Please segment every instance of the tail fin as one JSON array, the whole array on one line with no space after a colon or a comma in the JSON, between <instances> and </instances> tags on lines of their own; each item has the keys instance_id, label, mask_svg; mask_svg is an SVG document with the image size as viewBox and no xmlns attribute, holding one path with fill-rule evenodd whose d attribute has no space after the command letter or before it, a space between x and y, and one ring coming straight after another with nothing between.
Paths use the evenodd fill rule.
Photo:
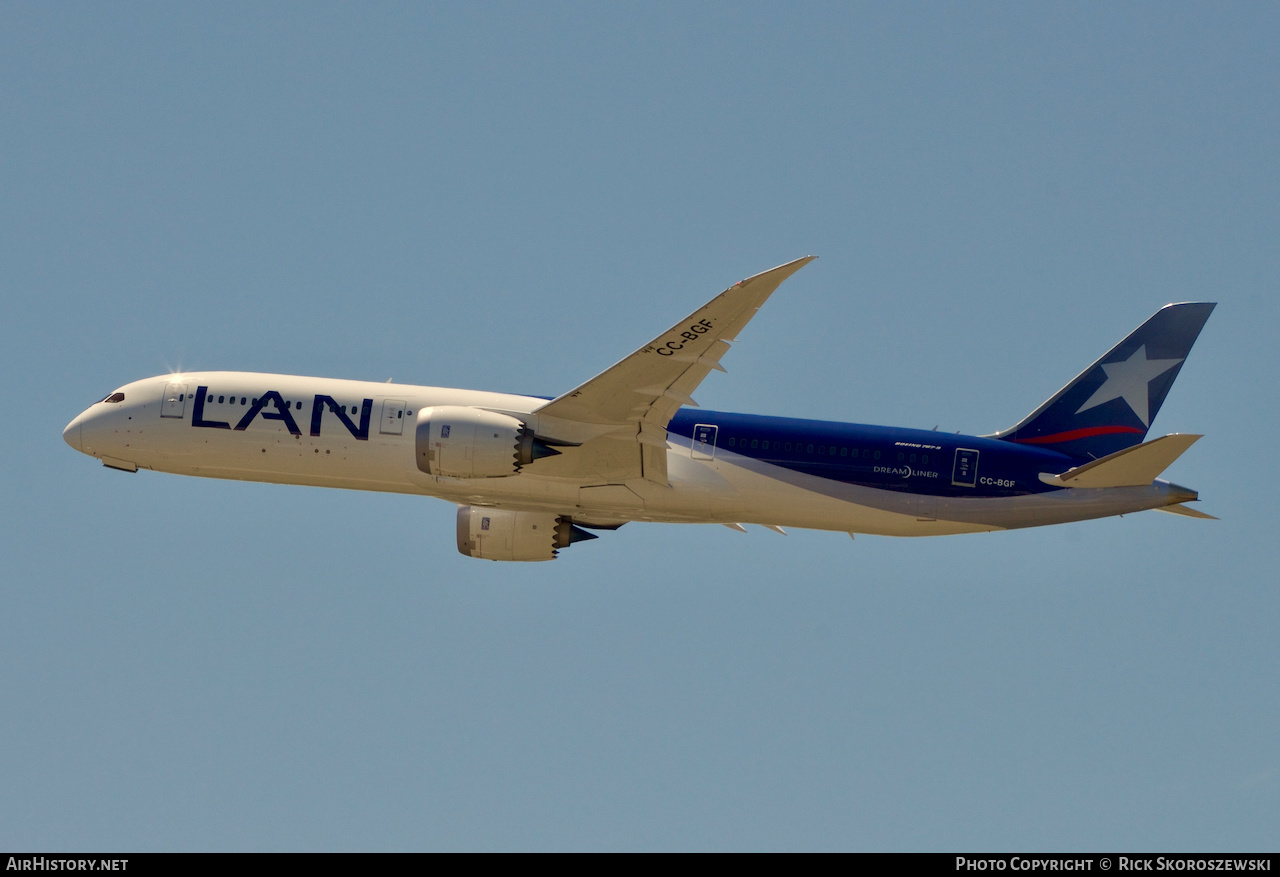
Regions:
<instances>
[{"instance_id":1,"label":"tail fin","mask_svg":"<svg viewBox=\"0 0 1280 877\"><path fill-rule=\"evenodd\" d=\"M1097 459L1143 442L1148 431L1191 348L1216 304L1212 303L1180 303L1164 307L1017 425L992 436L1007 441L1051 448L1076 457Z\"/></svg>"}]
</instances>

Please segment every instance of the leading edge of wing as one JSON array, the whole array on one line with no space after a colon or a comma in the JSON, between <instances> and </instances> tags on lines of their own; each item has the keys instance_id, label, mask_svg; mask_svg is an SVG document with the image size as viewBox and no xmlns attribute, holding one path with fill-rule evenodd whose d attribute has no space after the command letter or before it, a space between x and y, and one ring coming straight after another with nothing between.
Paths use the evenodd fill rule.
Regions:
<instances>
[{"instance_id":1,"label":"leading edge of wing","mask_svg":"<svg viewBox=\"0 0 1280 877\"><path fill-rule=\"evenodd\" d=\"M808 255L748 278L734 285L635 352L579 386L535 410L539 418L554 418L586 424L637 424L663 430L680 405L695 404L690 395L712 369L723 370L718 362L736 336L783 281L817 257Z\"/></svg>"}]
</instances>

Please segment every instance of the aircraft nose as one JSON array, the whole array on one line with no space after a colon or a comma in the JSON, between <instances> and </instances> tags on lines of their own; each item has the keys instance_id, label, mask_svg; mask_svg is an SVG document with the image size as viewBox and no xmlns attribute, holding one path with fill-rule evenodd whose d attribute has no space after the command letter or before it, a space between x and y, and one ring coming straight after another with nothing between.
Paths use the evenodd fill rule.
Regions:
<instances>
[{"instance_id":1,"label":"aircraft nose","mask_svg":"<svg viewBox=\"0 0 1280 877\"><path fill-rule=\"evenodd\" d=\"M77 451L83 452L82 446L81 433L83 414L73 419L64 429L62 434L65 442L71 447Z\"/></svg>"}]
</instances>

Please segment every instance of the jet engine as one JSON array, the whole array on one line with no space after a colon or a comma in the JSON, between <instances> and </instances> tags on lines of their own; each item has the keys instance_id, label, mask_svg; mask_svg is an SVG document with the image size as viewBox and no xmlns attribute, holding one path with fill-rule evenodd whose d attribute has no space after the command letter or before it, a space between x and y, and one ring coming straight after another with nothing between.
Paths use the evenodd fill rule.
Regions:
<instances>
[{"instance_id":1,"label":"jet engine","mask_svg":"<svg viewBox=\"0 0 1280 877\"><path fill-rule=\"evenodd\" d=\"M418 414L415 443L418 469L430 475L464 478L483 478L508 476L518 473L522 467L537 459L561 453L533 435L523 422L512 416L473 408L458 406L436 406L423 409Z\"/></svg>"},{"instance_id":2,"label":"jet engine","mask_svg":"<svg viewBox=\"0 0 1280 877\"><path fill-rule=\"evenodd\" d=\"M571 543L598 538L572 523L569 519L550 513L481 508L465 505L459 507L457 517L457 542L460 553L475 558L508 561L543 561L555 559L558 549L568 547Z\"/></svg>"}]
</instances>

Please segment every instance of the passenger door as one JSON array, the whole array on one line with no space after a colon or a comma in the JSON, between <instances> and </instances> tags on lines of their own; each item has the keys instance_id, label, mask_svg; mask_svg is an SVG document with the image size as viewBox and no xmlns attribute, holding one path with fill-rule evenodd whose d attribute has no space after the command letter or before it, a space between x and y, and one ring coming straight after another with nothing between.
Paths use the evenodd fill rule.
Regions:
<instances>
[{"instance_id":1,"label":"passenger door","mask_svg":"<svg viewBox=\"0 0 1280 877\"><path fill-rule=\"evenodd\" d=\"M959 486L974 487L976 483L979 455L979 451L971 449L958 449L955 454L955 459L953 468L952 485Z\"/></svg>"},{"instance_id":2,"label":"passenger door","mask_svg":"<svg viewBox=\"0 0 1280 877\"><path fill-rule=\"evenodd\" d=\"M380 427L380 433L384 435L401 435L403 431L404 417L406 405L404 400L383 400Z\"/></svg>"},{"instance_id":3,"label":"passenger door","mask_svg":"<svg viewBox=\"0 0 1280 877\"><path fill-rule=\"evenodd\" d=\"M183 383L169 382L165 386L161 409L161 417L180 419L184 417L188 385Z\"/></svg>"},{"instance_id":4,"label":"passenger door","mask_svg":"<svg viewBox=\"0 0 1280 877\"><path fill-rule=\"evenodd\" d=\"M691 455L693 460L710 460L714 458L715 448L718 429L718 425L699 424L694 427Z\"/></svg>"}]
</instances>

